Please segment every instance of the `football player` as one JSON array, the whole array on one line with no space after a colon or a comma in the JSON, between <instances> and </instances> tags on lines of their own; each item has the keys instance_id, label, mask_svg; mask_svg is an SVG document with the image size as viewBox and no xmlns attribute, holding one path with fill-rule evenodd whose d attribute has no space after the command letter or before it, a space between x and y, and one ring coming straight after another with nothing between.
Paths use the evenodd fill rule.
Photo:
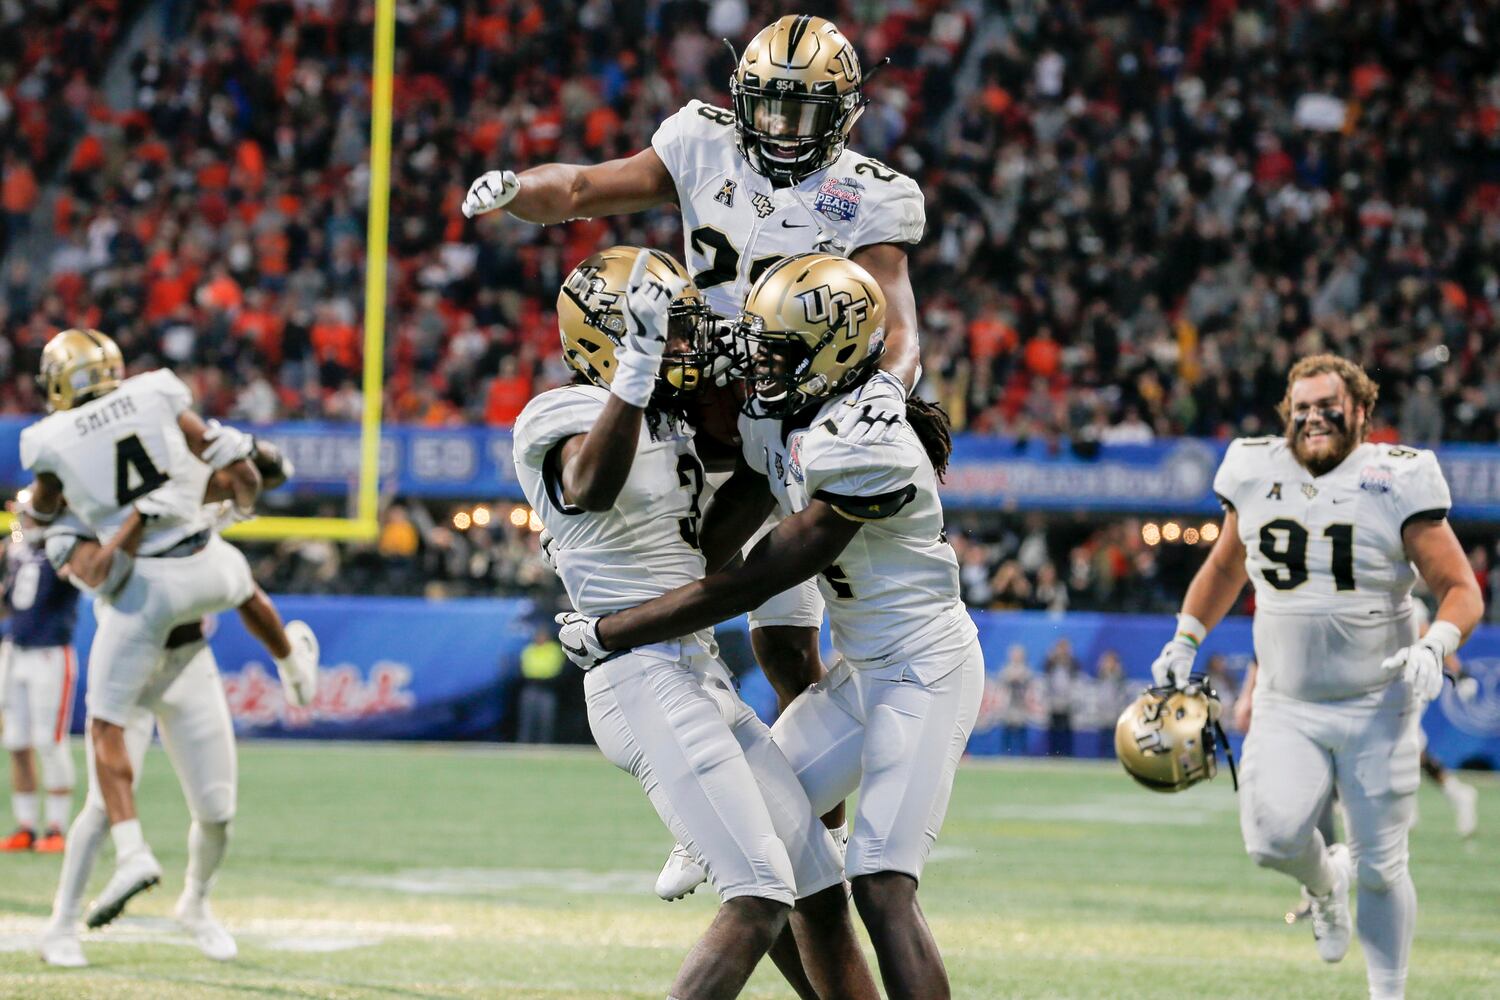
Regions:
<instances>
[{"instance_id":1,"label":"football player","mask_svg":"<svg viewBox=\"0 0 1500 1000\"><path fill-rule=\"evenodd\" d=\"M501 209L527 222L551 224L572 219L630 213L675 203L682 213L685 260L709 306L721 316L737 316L750 286L773 264L788 255L811 251L847 256L859 263L882 287L887 305L886 348L878 365L888 373L859 386L860 406L840 412L844 440L893 435L904 416L904 399L918 378L918 345L914 299L907 272L907 248L921 240L926 221L922 193L911 178L848 147L849 136L867 101L858 53L836 26L822 17L784 16L755 34L739 59L730 82L731 109L692 101L661 123L649 147L629 157L589 166L550 163L523 171L491 170L474 181L461 208L467 217ZM750 613L751 645L783 708L824 674L817 640L824 609L816 587L807 583L772 598ZM680 848L664 868L656 890L665 899L679 898L703 880L703 869ZM843 828L842 807L829 817L830 826Z\"/></svg>"},{"instance_id":2,"label":"football player","mask_svg":"<svg viewBox=\"0 0 1500 1000\"><path fill-rule=\"evenodd\" d=\"M36 524L23 517L8 546L3 609L9 620L9 635L0 649L0 709L3 713L3 738L12 760L12 807L17 823L16 831L0 843L0 851L62 852L64 844L63 830L70 817L75 770L67 739L72 717L77 678L76 657L71 642L77 615L77 589L61 581L45 555ZM35 759L39 759L42 784L46 791L44 833L39 821Z\"/></svg>"},{"instance_id":3,"label":"football player","mask_svg":"<svg viewBox=\"0 0 1500 1000\"><path fill-rule=\"evenodd\" d=\"M951 448L942 411L915 403L893 439L853 442L842 436L839 417L857 402L882 353L886 301L877 280L855 262L828 254L793 255L769 267L753 286L734 331L738 366L753 378L739 425L743 446L740 464L707 513L699 538L710 569L725 565L777 503L784 517L736 570L721 570L631 609L585 609L559 617L564 650L590 672L631 651L684 636L740 614L798 582L815 578L829 609L834 646L842 657L820 682L795 700L771 733L819 812L860 791L845 863L858 910L873 942L888 997L939 1000L950 996L946 971L917 900L918 880L947 809L953 778L978 711L985 671L976 629L960 599L957 559L946 538L937 482Z\"/></svg>"},{"instance_id":4,"label":"football player","mask_svg":"<svg viewBox=\"0 0 1500 1000\"><path fill-rule=\"evenodd\" d=\"M591 256L570 273L557 300L564 357L579 377L530 401L514 426L514 461L523 491L553 538L551 557L575 608L593 616L634 605L701 577L706 567L698 536L703 467L679 407L704 374L702 349L714 317L678 262L664 253L616 246ZM670 992L682 1000L736 996L798 906L793 922L816 994L872 998L878 995L855 940L842 881L841 857L764 723L737 697L710 630L686 629L603 661L585 679L590 729L606 758L638 779L663 822L705 865L724 902L710 928L682 966Z\"/></svg>"},{"instance_id":5,"label":"football player","mask_svg":"<svg viewBox=\"0 0 1500 1000\"><path fill-rule=\"evenodd\" d=\"M226 427L213 433L192 410L188 387L165 369L126 378L118 346L99 331L74 329L57 334L42 350L41 378L51 413L21 433L21 463L36 476L25 514L46 526L46 554L58 571L96 596L98 626L90 653L87 693L89 795L70 832L54 917L43 940L43 958L57 965L84 965L76 933L77 903L106 826L116 849L117 867L86 919L95 928L113 920L133 896L159 882L162 870L142 835L132 792L155 714L190 804L189 877L176 913L211 958L233 958L234 942L208 913L204 894L226 846L234 806L235 770L232 729L211 657L203 658L193 631L205 615L242 607L252 632L269 644L291 697L310 698L316 681L316 646L307 627L281 629L273 607L253 582L243 555L219 538L214 514L204 501L221 499L209 488L214 477L230 493L235 516L248 517L261 486L251 437ZM164 691L191 703L174 706Z\"/></svg>"},{"instance_id":6,"label":"football player","mask_svg":"<svg viewBox=\"0 0 1500 1000\"><path fill-rule=\"evenodd\" d=\"M1302 359L1291 368L1281 409L1285 436L1239 439L1230 446L1213 484L1225 507L1225 529L1187 591L1175 634L1152 666L1156 685L1190 686L1198 644L1232 607L1248 577L1255 590L1254 644L1259 671L1240 781L1241 826L1247 851L1257 864L1291 875L1309 891L1316 948L1324 961L1337 962L1346 954L1353 929L1349 893L1358 885L1357 931L1365 952L1370 996L1378 1000L1403 997L1416 915L1416 895L1408 869L1408 834L1418 777L1420 709L1442 690L1444 664L1482 617L1481 593L1447 518L1450 494L1433 452L1366 441L1378 388L1356 364L1326 353ZM1334 789L1345 810L1348 844L1327 846L1315 823ZM1418 571L1439 601L1436 620L1419 639L1410 592Z\"/></svg>"}]
</instances>

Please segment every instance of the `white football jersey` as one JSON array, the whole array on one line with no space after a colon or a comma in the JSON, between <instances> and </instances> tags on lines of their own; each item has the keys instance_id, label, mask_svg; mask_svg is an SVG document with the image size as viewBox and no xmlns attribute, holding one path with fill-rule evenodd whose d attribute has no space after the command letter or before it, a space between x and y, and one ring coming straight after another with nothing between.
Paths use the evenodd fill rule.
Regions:
<instances>
[{"instance_id":1,"label":"white football jersey","mask_svg":"<svg viewBox=\"0 0 1500 1000\"><path fill-rule=\"evenodd\" d=\"M705 577L705 559L696 542L704 475L687 424L662 415L654 434L648 417L643 423L633 465L612 509L590 513L563 501L561 447L570 437L587 432L598 420L609 397L608 390L590 385L569 385L546 391L529 402L513 427L513 457L520 484L528 500L554 539L553 559L574 608L595 616L631 607Z\"/></svg>"},{"instance_id":2,"label":"white football jersey","mask_svg":"<svg viewBox=\"0 0 1500 1000\"><path fill-rule=\"evenodd\" d=\"M915 181L880 162L846 148L835 162L791 187L777 188L753 170L737 146L732 112L694 100L663 122L653 137L652 146L673 178L684 224L684 261L714 312L731 319L738 315L751 285L767 267L788 255L815 251L847 256L860 249L880 243L916 244L926 228L923 197Z\"/></svg>"},{"instance_id":3,"label":"white football jersey","mask_svg":"<svg viewBox=\"0 0 1500 1000\"><path fill-rule=\"evenodd\" d=\"M1358 446L1337 468L1317 478L1296 461L1284 437L1243 438L1232 443L1214 480L1214 490L1237 514L1240 538L1246 549L1246 568L1256 596L1255 640L1258 660L1273 689L1307 700L1346 698L1381 688L1393 679L1378 667L1381 660L1412 640L1414 625L1410 592L1416 576L1403 545L1402 530L1413 519L1446 517L1452 502L1448 488L1432 451L1369 443Z\"/></svg>"},{"instance_id":4,"label":"white football jersey","mask_svg":"<svg viewBox=\"0 0 1500 1000\"><path fill-rule=\"evenodd\" d=\"M212 518L203 507L203 496L213 470L191 453L177 417L193 404L190 389L172 372L161 368L125 380L117 389L74 408L51 414L21 431L20 452L23 467L34 474L51 473L61 481L68 506L103 542L113 537L128 516L133 502L148 493L177 512L148 522L139 555L152 556L211 526Z\"/></svg>"},{"instance_id":5,"label":"white football jersey","mask_svg":"<svg viewBox=\"0 0 1500 1000\"><path fill-rule=\"evenodd\" d=\"M744 457L752 469L764 473L785 517L806 509L812 499L825 500L847 516L866 522L833 564L815 578L827 606L834 647L857 667L884 666L952 632L971 637L977 632L960 599L957 557L947 540L935 473L926 452L909 424L892 443L852 444L838 437L833 413L850 397L841 394L807 416L800 415L786 420L739 418Z\"/></svg>"}]
</instances>

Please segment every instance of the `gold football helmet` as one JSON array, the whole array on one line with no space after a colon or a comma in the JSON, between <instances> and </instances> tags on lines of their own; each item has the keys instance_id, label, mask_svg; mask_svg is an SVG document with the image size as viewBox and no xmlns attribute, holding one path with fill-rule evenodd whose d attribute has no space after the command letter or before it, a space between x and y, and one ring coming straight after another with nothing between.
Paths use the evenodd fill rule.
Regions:
<instances>
[{"instance_id":1,"label":"gold football helmet","mask_svg":"<svg viewBox=\"0 0 1500 1000\"><path fill-rule=\"evenodd\" d=\"M734 367L750 381L743 412L755 417L785 417L852 387L871 372L884 350L885 297L877 282L864 268L845 258L827 254L811 253L790 256L769 267L749 290L742 313L733 330Z\"/></svg>"},{"instance_id":2,"label":"gold football helmet","mask_svg":"<svg viewBox=\"0 0 1500 1000\"><path fill-rule=\"evenodd\" d=\"M616 354L625 332L624 304L628 279L638 253L652 255L646 269L660 279L672 275L687 283L669 307L667 351L651 404L664 405L695 391L707 368L707 351L716 317L684 267L671 254L629 246L615 246L591 255L571 271L564 281L556 303L564 358L568 365L595 386L609 387L616 371Z\"/></svg>"},{"instance_id":3,"label":"gold football helmet","mask_svg":"<svg viewBox=\"0 0 1500 1000\"><path fill-rule=\"evenodd\" d=\"M1216 693L1205 683L1193 683L1182 689L1149 688L1119 716L1115 731L1115 750L1124 768L1138 783L1154 791L1165 793L1182 791L1202 781L1211 780L1217 773L1217 749L1222 744L1237 788L1233 757L1218 721L1221 707Z\"/></svg>"},{"instance_id":4,"label":"gold football helmet","mask_svg":"<svg viewBox=\"0 0 1500 1000\"><path fill-rule=\"evenodd\" d=\"M123 356L118 346L110 337L96 330L75 328L62 331L51 338L43 349L38 380L46 398L49 411L67 410L114 390L124 378Z\"/></svg>"},{"instance_id":5,"label":"gold football helmet","mask_svg":"<svg viewBox=\"0 0 1500 1000\"><path fill-rule=\"evenodd\" d=\"M852 43L829 21L813 15L784 16L758 32L745 49L730 80L738 147L754 170L778 184L793 184L833 162L842 153L851 129L865 106L860 63Z\"/></svg>"}]
</instances>

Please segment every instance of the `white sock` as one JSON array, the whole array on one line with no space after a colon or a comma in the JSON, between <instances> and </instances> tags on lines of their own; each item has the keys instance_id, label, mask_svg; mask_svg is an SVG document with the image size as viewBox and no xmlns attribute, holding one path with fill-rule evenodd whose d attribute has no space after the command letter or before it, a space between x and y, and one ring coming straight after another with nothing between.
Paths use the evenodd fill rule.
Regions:
<instances>
[{"instance_id":1,"label":"white sock","mask_svg":"<svg viewBox=\"0 0 1500 1000\"><path fill-rule=\"evenodd\" d=\"M1441 784L1441 788L1446 798L1453 803L1457 802L1458 798L1467 787L1463 782L1451 776L1446 776L1444 781Z\"/></svg>"},{"instance_id":2,"label":"white sock","mask_svg":"<svg viewBox=\"0 0 1500 1000\"><path fill-rule=\"evenodd\" d=\"M67 825L71 811L72 791L48 792L45 804L46 822L49 829L61 830Z\"/></svg>"},{"instance_id":3,"label":"white sock","mask_svg":"<svg viewBox=\"0 0 1500 1000\"><path fill-rule=\"evenodd\" d=\"M12 810L18 826L28 830L35 830L38 822L38 795L34 792L25 793L14 792L12 796Z\"/></svg>"},{"instance_id":4,"label":"white sock","mask_svg":"<svg viewBox=\"0 0 1500 1000\"><path fill-rule=\"evenodd\" d=\"M81 913L83 896L98 853L103 844L108 826L107 814L101 805L86 802L68 831L60 878L54 904L52 921L55 926L71 926L76 923Z\"/></svg>"},{"instance_id":5,"label":"white sock","mask_svg":"<svg viewBox=\"0 0 1500 1000\"><path fill-rule=\"evenodd\" d=\"M185 882L184 893L199 901L205 897L226 852L229 835L229 822L206 823L195 821L190 826L188 845L189 854Z\"/></svg>"},{"instance_id":6,"label":"white sock","mask_svg":"<svg viewBox=\"0 0 1500 1000\"><path fill-rule=\"evenodd\" d=\"M145 847L145 843L142 830L138 819L131 819L111 825L110 832L115 848L117 860L125 857Z\"/></svg>"}]
</instances>

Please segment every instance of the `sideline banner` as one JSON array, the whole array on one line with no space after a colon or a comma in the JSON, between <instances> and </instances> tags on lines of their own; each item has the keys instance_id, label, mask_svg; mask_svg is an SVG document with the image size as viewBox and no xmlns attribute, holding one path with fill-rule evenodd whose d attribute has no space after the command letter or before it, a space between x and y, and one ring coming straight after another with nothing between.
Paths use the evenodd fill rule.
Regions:
<instances>
[{"instance_id":1,"label":"sideline banner","mask_svg":"<svg viewBox=\"0 0 1500 1000\"><path fill-rule=\"evenodd\" d=\"M286 596L275 599L284 618L307 620L321 641L323 664L317 701L308 709L294 709L284 704L279 679L266 651L245 632L235 614L220 615L212 640L238 733L249 736L356 739L496 739L507 710L506 694L518 677L520 652L539 623L551 628L550 615L539 615L528 600L508 598L436 601L413 598ZM1046 654L1064 639L1081 666L1080 705L1074 712L1074 754L1109 756L1107 737L1119 708L1089 700L1098 661L1107 650L1119 654L1133 694L1148 682L1150 664L1176 624L1171 616L974 611L989 677L969 750L976 754L1000 754L1010 692L998 679L1012 645L1020 646L1034 676L1025 712L1024 753L1047 753L1049 711L1042 688ZM1477 695L1465 702L1449 684L1423 717L1431 752L1447 765L1500 768L1500 627L1482 626L1459 654L1465 668L1478 682ZM744 618L719 628L726 658L740 673L741 696L765 719L775 718L775 695L750 658ZM1237 691L1253 653L1250 620L1236 616L1219 625L1204 642L1199 663L1222 652L1235 689L1223 692L1228 702ZM85 603L75 639L84 664L95 622ZM75 704L74 732L82 732L83 698Z\"/></svg>"},{"instance_id":2,"label":"sideline banner","mask_svg":"<svg viewBox=\"0 0 1500 1000\"><path fill-rule=\"evenodd\" d=\"M1063 443L956 434L953 457L941 495L948 507L1053 510L1155 511L1215 517L1221 512L1211 482L1227 443L1193 438L1169 439L1146 445L1103 446L1093 456L1080 456ZM387 425L381 432L381 490L403 495L489 501L523 499L512 465L510 431L504 428L470 427L439 429ZM278 444L296 465L297 475L287 489L304 497L341 497L351 493L359 464L358 429L354 425L307 422L254 427L254 432ZM1457 518L1500 521L1500 447L1450 444L1437 450L1451 489ZM19 462L18 436L29 419L4 418L0 420L0 486L17 489L27 480Z\"/></svg>"}]
</instances>

